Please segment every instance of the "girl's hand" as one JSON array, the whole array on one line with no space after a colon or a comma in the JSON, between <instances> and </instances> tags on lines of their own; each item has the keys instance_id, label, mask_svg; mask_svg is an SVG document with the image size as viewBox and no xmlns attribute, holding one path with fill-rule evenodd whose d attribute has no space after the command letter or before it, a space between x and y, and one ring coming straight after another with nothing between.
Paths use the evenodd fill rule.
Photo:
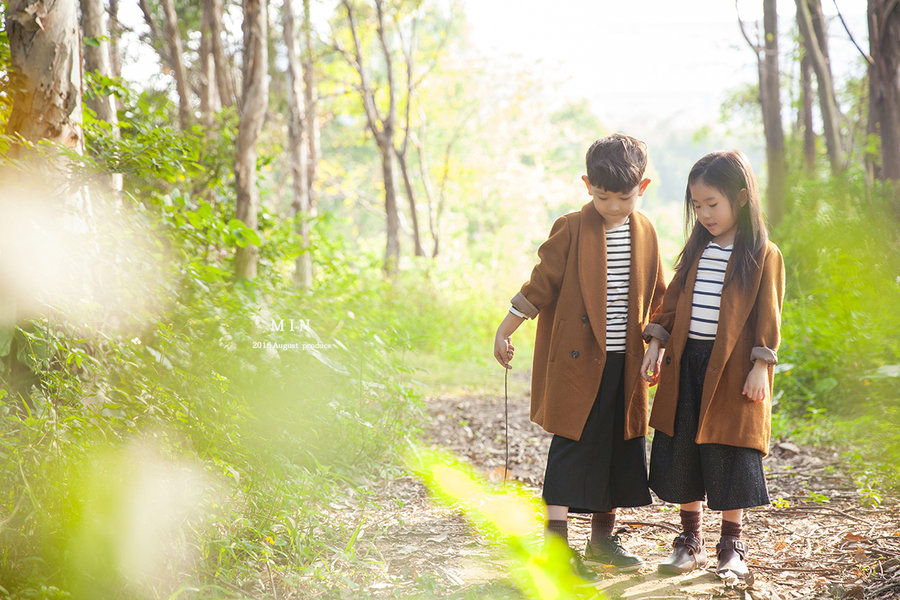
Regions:
<instances>
[{"instance_id":1,"label":"girl's hand","mask_svg":"<svg viewBox=\"0 0 900 600\"><path fill-rule=\"evenodd\" d=\"M652 385L657 384L662 357L660 352L659 341L657 338L652 338L649 344L642 361L640 373L643 379Z\"/></svg>"},{"instance_id":2,"label":"girl's hand","mask_svg":"<svg viewBox=\"0 0 900 600\"><path fill-rule=\"evenodd\" d=\"M502 366L508 369L512 368L509 363L513 358L515 349L511 342L510 336L504 336L501 331L498 331L495 337L494 352L494 356Z\"/></svg>"},{"instance_id":3,"label":"girl's hand","mask_svg":"<svg viewBox=\"0 0 900 600\"><path fill-rule=\"evenodd\" d=\"M765 400L768 392L768 363L759 359L754 362L754 366L748 376L742 391L743 395L747 396L750 401L757 402Z\"/></svg>"}]
</instances>

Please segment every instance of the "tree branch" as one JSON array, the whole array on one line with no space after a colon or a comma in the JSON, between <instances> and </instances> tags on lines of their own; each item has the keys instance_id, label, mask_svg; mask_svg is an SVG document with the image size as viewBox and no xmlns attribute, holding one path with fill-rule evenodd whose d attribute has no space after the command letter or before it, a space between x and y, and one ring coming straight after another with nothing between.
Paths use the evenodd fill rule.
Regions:
<instances>
[{"instance_id":1,"label":"tree branch","mask_svg":"<svg viewBox=\"0 0 900 600\"><path fill-rule=\"evenodd\" d=\"M756 53L758 62L761 58L760 55L764 49L762 47L757 45L752 42L745 29L744 22L740 17L738 4L738 0L735 0L735 8L737 15L738 21L740 28L742 34L749 47Z\"/></svg>"},{"instance_id":2,"label":"tree branch","mask_svg":"<svg viewBox=\"0 0 900 600\"><path fill-rule=\"evenodd\" d=\"M838 16L851 41L869 65L874 65L874 61L871 56L864 51L857 42L844 19L840 10L837 4L837 0L833 0L834 5Z\"/></svg>"},{"instance_id":3,"label":"tree branch","mask_svg":"<svg viewBox=\"0 0 900 600\"><path fill-rule=\"evenodd\" d=\"M384 134L383 127L379 127L379 123L383 124L384 120L379 113L376 103L374 89L371 93L361 53L361 47L353 10L349 0L341 0L346 11L354 45L354 60L349 63L357 72L360 78L361 90L361 97L369 126L376 138L380 138Z\"/></svg>"},{"instance_id":4,"label":"tree branch","mask_svg":"<svg viewBox=\"0 0 900 600\"><path fill-rule=\"evenodd\" d=\"M382 120L385 128L392 129L395 123L396 107L396 95L393 70L393 63L390 50L386 40L383 5L382 0L375 0L376 11L377 15L377 32L380 44L384 54L387 78L387 82L389 99L389 105L387 118Z\"/></svg>"}]
</instances>

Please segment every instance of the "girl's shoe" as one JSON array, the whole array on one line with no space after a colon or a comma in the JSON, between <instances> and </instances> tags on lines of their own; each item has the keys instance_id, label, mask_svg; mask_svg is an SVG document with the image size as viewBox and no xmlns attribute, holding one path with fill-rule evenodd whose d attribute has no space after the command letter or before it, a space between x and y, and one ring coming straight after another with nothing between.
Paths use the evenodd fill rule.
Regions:
<instances>
[{"instance_id":1,"label":"girl's shoe","mask_svg":"<svg viewBox=\"0 0 900 600\"><path fill-rule=\"evenodd\" d=\"M730 536L722 536L716 547L718 562L716 572L721 575L731 571L738 579L745 580L749 577L749 570L746 563L747 546L740 539Z\"/></svg>"},{"instance_id":2,"label":"girl's shoe","mask_svg":"<svg viewBox=\"0 0 900 600\"><path fill-rule=\"evenodd\" d=\"M707 554L701 540L691 532L683 532L674 539L673 550L670 556L658 565L658 572L666 574L682 574L705 566L707 562Z\"/></svg>"},{"instance_id":3,"label":"girl's shoe","mask_svg":"<svg viewBox=\"0 0 900 600\"><path fill-rule=\"evenodd\" d=\"M584 555L584 561L616 566L620 571L629 571L638 569L644 564L642 560L635 555L628 552L622 545L618 535L613 535L603 539L596 543L589 540L586 545Z\"/></svg>"}]
</instances>

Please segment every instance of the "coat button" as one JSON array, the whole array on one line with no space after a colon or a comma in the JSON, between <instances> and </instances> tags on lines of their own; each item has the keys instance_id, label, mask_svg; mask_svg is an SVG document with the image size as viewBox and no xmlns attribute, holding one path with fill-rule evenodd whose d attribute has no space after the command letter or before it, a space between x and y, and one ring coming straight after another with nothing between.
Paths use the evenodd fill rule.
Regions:
<instances>
[{"instance_id":1,"label":"coat button","mask_svg":"<svg viewBox=\"0 0 900 600\"><path fill-rule=\"evenodd\" d=\"M582 322L584 323L588 323L589 320L587 315L583 315L581 318Z\"/></svg>"},{"instance_id":2,"label":"coat button","mask_svg":"<svg viewBox=\"0 0 900 600\"><path fill-rule=\"evenodd\" d=\"M576 350L572 350L571 353L572 358L576 358L579 356L579 352Z\"/></svg>"},{"instance_id":3,"label":"coat button","mask_svg":"<svg viewBox=\"0 0 900 600\"><path fill-rule=\"evenodd\" d=\"M671 362L671 358L672 357L669 356L665 357L665 362L666 364L670 364Z\"/></svg>"}]
</instances>

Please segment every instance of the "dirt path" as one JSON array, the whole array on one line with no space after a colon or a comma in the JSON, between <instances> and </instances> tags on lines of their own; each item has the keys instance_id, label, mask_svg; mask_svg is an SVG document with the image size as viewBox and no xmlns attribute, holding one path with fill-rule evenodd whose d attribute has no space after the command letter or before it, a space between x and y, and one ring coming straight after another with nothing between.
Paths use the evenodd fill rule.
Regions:
<instances>
[{"instance_id":1,"label":"dirt path","mask_svg":"<svg viewBox=\"0 0 900 600\"><path fill-rule=\"evenodd\" d=\"M750 599L837 598L875 599L900 598L900 505L895 498L883 498L879 508L864 508L851 478L846 475L836 454L780 442L764 461L773 505L747 511L744 527L755 582L747 589L735 588L720 580L712 569L674 577L660 577L655 565L668 555L678 524L678 509L656 500L652 506L622 511L619 521L627 547L647 560L647 566L630 575L604 573L600 589L611 597L640 599L729 597ZM369 537L387 576L368 585L370 591L385 598L425 592L438 597L517 597L503 581L506 570L501 558L469 528L460 516L431 504L418 481L403 476L379 492L378 530ZM438 396L427 400L431 423L423 438L426 443L452 450L490 478L503 471L504 457L503 396L477 394ZM511 394L509 408L510 474L539 493L550 436L529 421L527 397ZM719 514L707 512L702 530L714 569L714 546L718 538ZM570 518L570 542L580 548L589 535L589 520Z\"/></svg>"}]
</instances>

